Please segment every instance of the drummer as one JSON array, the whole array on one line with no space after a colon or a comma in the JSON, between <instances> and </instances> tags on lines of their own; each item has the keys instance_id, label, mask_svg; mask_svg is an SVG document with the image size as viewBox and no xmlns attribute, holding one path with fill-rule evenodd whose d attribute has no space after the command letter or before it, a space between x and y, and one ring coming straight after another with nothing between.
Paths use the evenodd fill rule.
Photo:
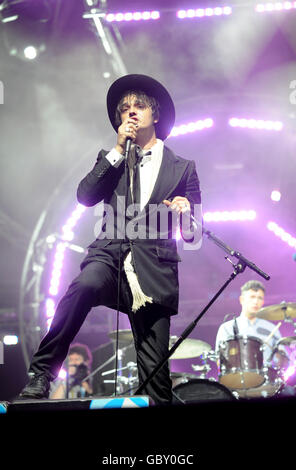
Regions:
<instances>
[{"instance_id":1,"label":"drummer","mask_svg":"<svg viewBox=\"0 0 296 470\"><path fill-rule=\"evenodd\" d=\"M228 340L236 335L241 336L258 338L264 345L263 354L263 360L264 364L269 364L272 358L276 362L280 360L279 354L276 352L273 354L277 341L282 337L278 328L265 345L264 344L274 329L276 325L264 319L256 317L257 312L262 308L264 303L265 289L264 285L260 281L250 280L241 287L241 294L239 298L241 306L241 312L238 317L224 323L219 327L216 338L216 352L219 353L220 343ZM279 347L284 353L285 349L283 347Z\"/></svg>"}]
</instances>

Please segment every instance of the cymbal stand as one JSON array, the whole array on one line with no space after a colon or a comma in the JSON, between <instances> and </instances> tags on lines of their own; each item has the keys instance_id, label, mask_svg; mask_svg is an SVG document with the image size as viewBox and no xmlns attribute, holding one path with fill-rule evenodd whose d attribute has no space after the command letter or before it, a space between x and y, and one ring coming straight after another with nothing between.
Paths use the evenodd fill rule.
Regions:
<instances>
[{"instance_id":1,"label":"cymbal stand","mask_svg":"<svg viewBox=\"0 0 296 470\"><path fill-rule=\"evenodd\" d=\"M119 384L117 388L117 391L123 394L124 393L129 393L131 396L134 383L136 383L138 379L136 379L138 378L133 376L133 371L137 371L137 367L136 363L132 362L128 362L127 366L116 369L115 369L108 371L102 373L102 377L103 376L114 373L116 372L116 371L121 373L117 375L117 383ZM127 392L123 390L122 389L121 384L126 385L130 388ZM122 376L122 371L128 369L129 373L128 377L123 375ZM104 383L115 383L115 382L114 378L113 380L104 380Z\"/></svg>"},{"instance_id":2,"label":"cymbal stand","mask_svg":"<svg viewBox=\"0 0 296 470\"><path fill-rule=\"evenodd\" d=\"M99 366L82 380L82 382L86 381L93 376L107 365L115 359L116 359L116 353L109 358L109 359ZM124 352L126 352L124 351L132 346L133 345L129 345L120 349L122 350L120 351ZM103 375L103 374L104 373L100 374Z\"/></svg>"},{"instance_id":3,"label":"cymbal stand","mask_svg":"<svg viewBox=\"0 0 296 470\"><path fill-rule=\"evenodd\" d=\"M234 257L239 261L235 265L226 255L225 259L229 261L233 266L233 271L228 279L217 292L206 306L196 318L195 320L190 323L180 336L178 340L168 352L160 363L156 366L152 372L136 391L135 394L141 394L147 385L157 373L167 362L172 355L180 345L189 335L193 331L197 324L204 315L231 282L235 279L237 275L243 272L248 267L267 280L269 280L270 276L264 272L252 262L246 258L239 252L232 249L221 240L216 237L212 232L203 228L202 230L204 234L229 255ZM201 224L193 216L192 218L197 225Z\"/></svg>"},{"instance_id":4,"label":"cymbal stand","mask_svg":"<svg viewBox=\"0 0 296 470\"><path fill-rule=\"evenodd\" d=\"M285 313L284 318L283 322L284 320L284 322L292 324L294 329L294 335L296 335L296 322L292 317L288 316Z\"/></svg>"}]
</instances>

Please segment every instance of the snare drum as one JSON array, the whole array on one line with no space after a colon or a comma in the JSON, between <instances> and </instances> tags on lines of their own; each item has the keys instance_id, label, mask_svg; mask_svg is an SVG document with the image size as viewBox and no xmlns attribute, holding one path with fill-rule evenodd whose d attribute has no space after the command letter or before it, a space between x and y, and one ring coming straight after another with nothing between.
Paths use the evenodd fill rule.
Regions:
<instances>
[{"instance_id":1,"label":"snare drum","mask_svg":"<svg viewBox=\"0 0 296 470\"><path fill-rule=\"evenodd\" d=\"M253 337L237 336L238 337L233 337L221 343L219 349L219 359L220 365L219 378L219 382L230 389L246 389L259 386L264 382L263 363L263 342L258 338Z\"/></svg>"},{"instance_id":2,"label":"snare drum","mask_svg":"<svg viewBox=\"0 0 296 470\"><path fill-rule=\"evenodd\" d=\"M173 393L176 398L176 403L181 402L186 404L189 403L202 403L210 401L234 401L237 399L230 390L225 387L221 384L215 381L204 379L200 379L196 378L190 380L186 383L179 384L173 389Z\"/></svg>"}]
</instances>

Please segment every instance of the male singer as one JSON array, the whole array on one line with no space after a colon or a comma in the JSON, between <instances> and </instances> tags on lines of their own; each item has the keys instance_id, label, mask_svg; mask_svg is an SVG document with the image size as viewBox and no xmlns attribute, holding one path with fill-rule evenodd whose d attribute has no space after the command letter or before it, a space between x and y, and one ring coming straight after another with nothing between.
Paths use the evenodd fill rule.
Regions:
<instances>
[{"instance_id":1,"label":"male singer","mask_svg":"<svg viewBox=\"0 0 296 470\"><path fill-rule=\"evenodd\" d=\"M100 150L94 167L79 184L77 195L80 203L90 207L104 200L106 208L102 231L97 238L88 248L88 253L81 265L81 272L73 281L59 303L49 331L43 339L31 362L29 373L31 380L19 395L20 399L48 397L50 383L57 375L70 345L91 308L101 304L128 314L134 337L140 386L168 352L169 340L170 316L178 313L178 263L180 259L177 251L173 220L167 215L177 214L181 220L181 234L186 241L198 247L201 237L201 230L192 230L190 214L198 214L201 205L200 186L194 162L175 155L164 143L174 124L175 110L172 98L164 86L153 78L143 75L128 75L120 78L111 85L107 97L108 116L117 135L116 144L111 151ZM173 396L168 364L165 364L147 385L143 393L149 395L156 404L170 404Z\"/></svg>"}]
</instances>

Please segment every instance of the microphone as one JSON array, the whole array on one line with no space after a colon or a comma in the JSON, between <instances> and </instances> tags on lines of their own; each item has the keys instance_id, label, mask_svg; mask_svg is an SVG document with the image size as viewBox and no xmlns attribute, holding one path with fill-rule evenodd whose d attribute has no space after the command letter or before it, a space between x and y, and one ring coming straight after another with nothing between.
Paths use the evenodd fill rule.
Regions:
<instances>
[{"instance_id":1,"label":"microphone","mask_svg":"<svg viewBox=\"0 0 296 470\"><path fill-rule=\"evenodd\" d=\"M132 139L129 137L127 137L125 145L125 151L124 155L127 160L129 154L132 142Z\"/></svg>"}]
</instances>

